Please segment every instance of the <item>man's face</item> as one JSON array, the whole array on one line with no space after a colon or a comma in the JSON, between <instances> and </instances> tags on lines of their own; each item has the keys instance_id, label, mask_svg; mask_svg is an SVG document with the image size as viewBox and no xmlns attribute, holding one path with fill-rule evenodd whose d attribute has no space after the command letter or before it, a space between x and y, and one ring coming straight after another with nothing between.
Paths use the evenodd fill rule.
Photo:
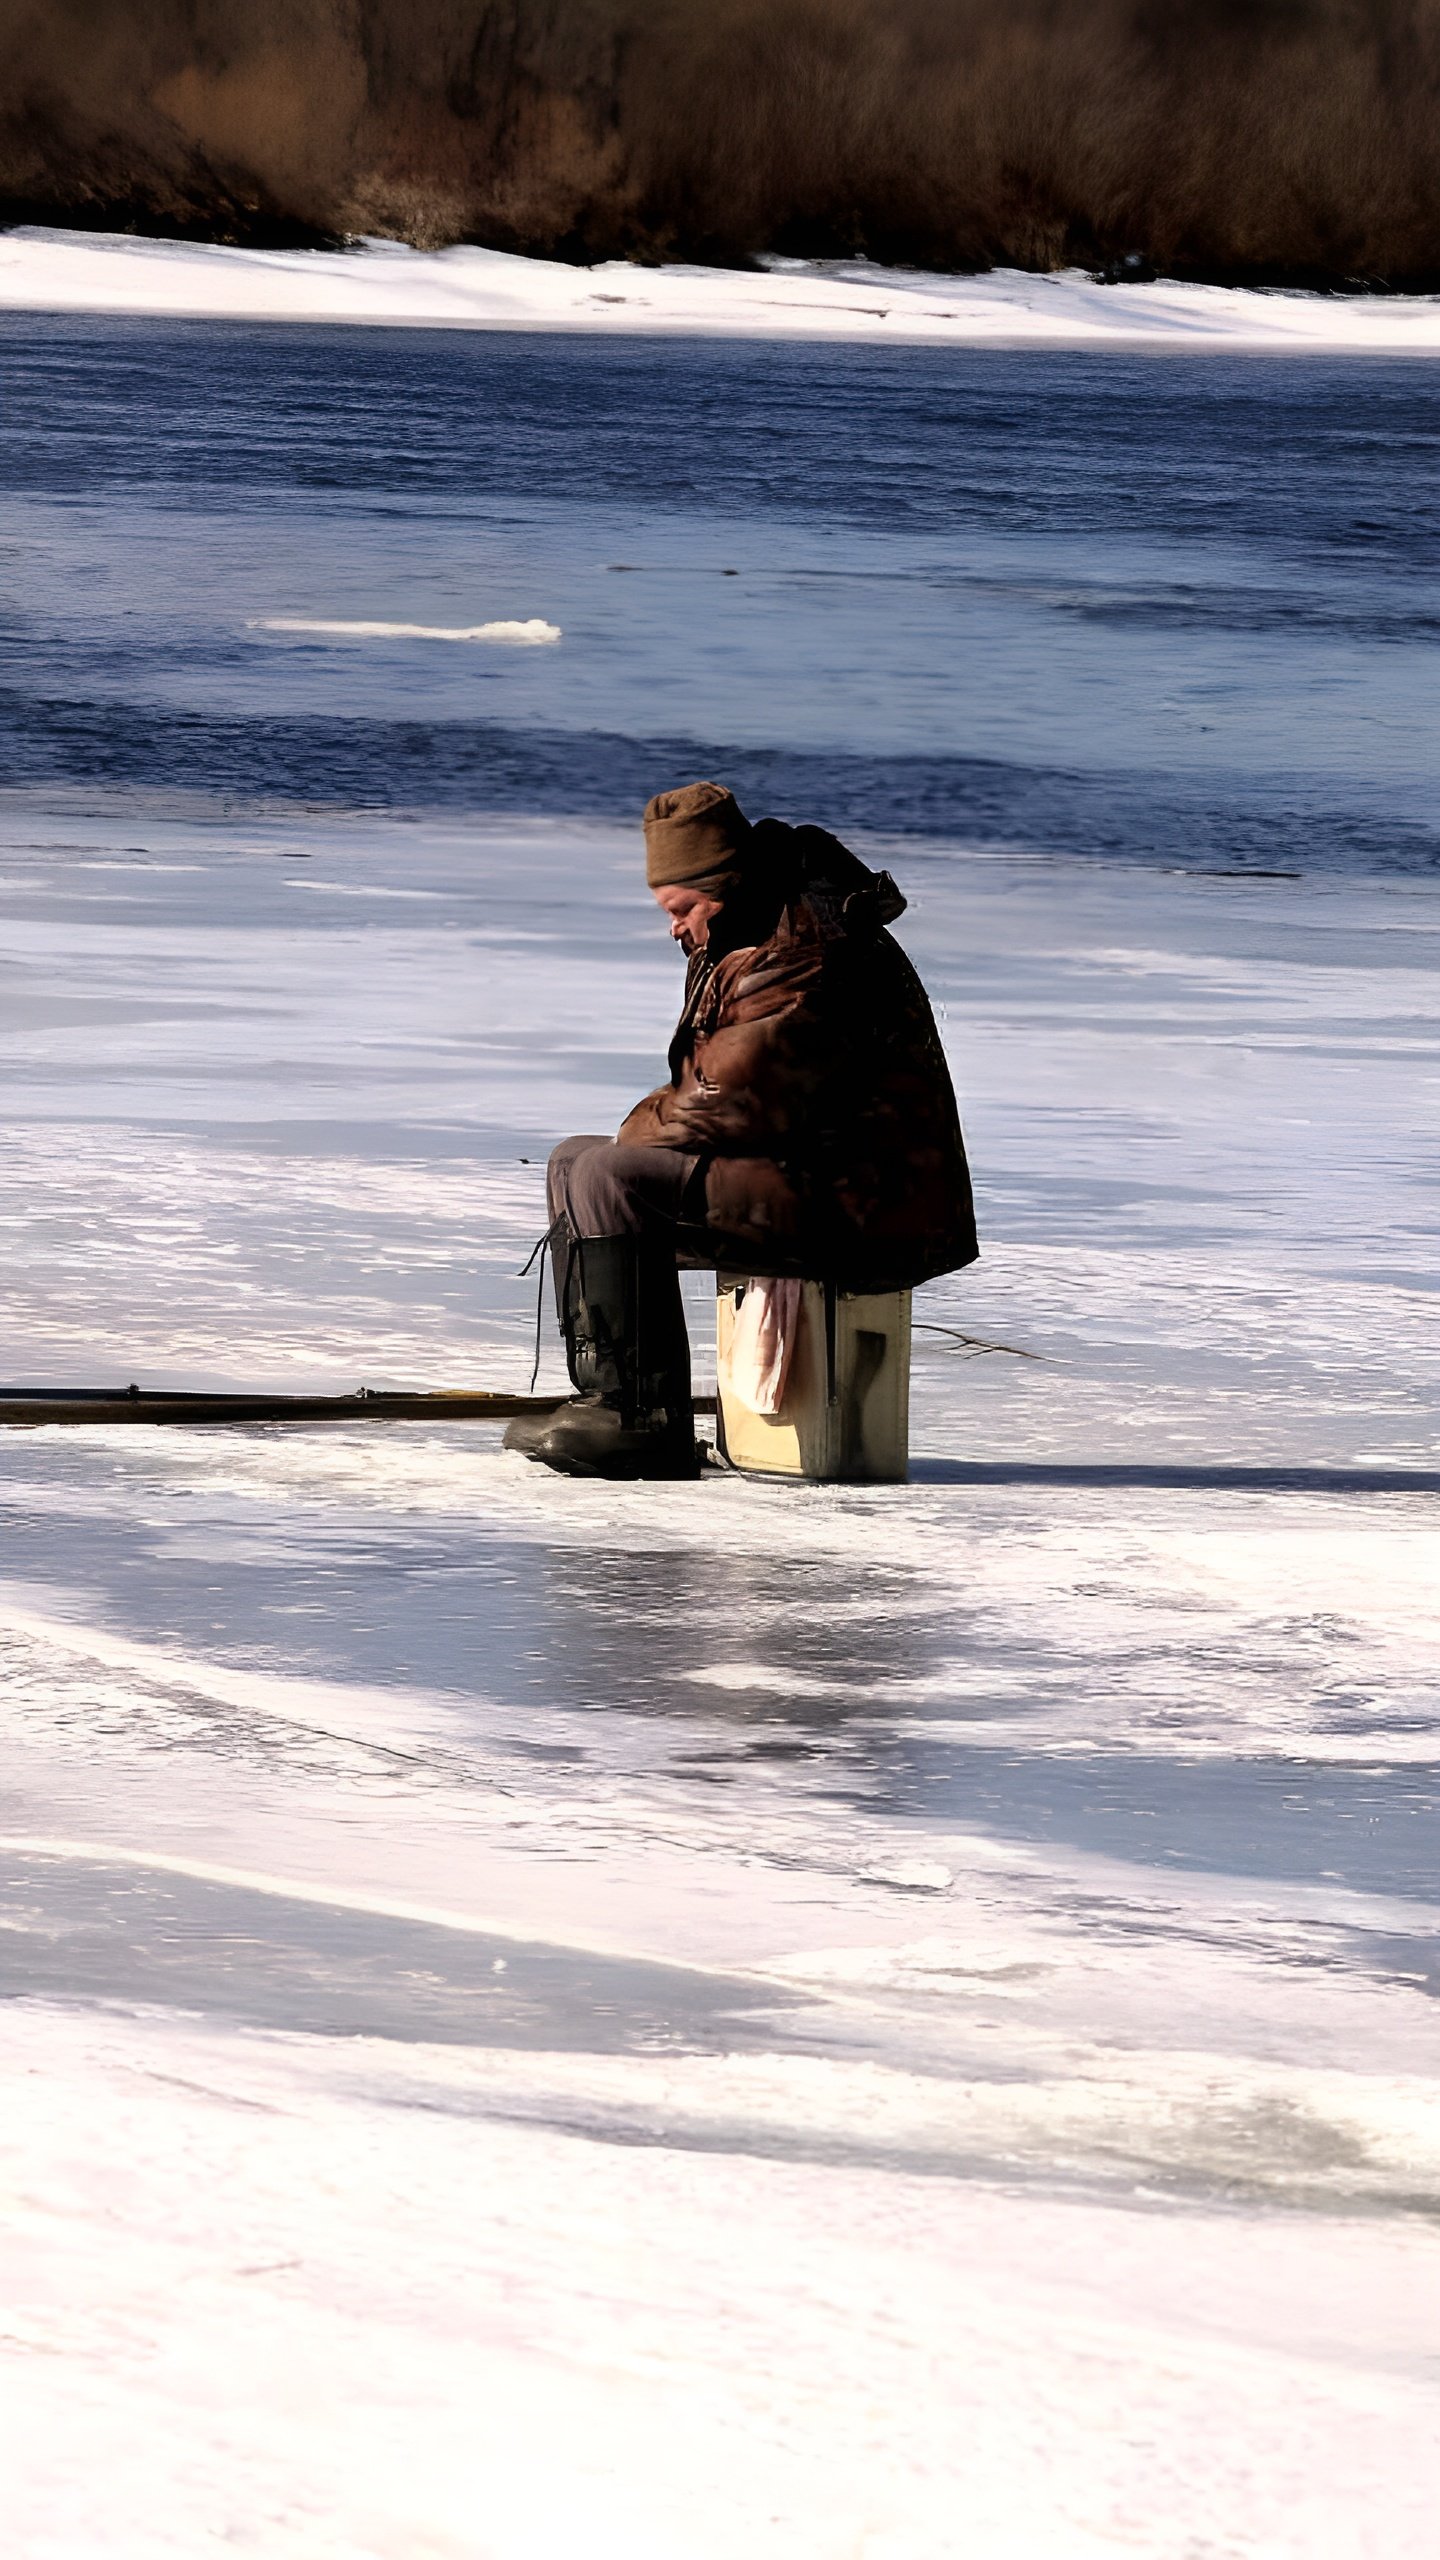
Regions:
<instances>
[{"instance_id":1,"label":"man's face","mask_svg":"<svg viewBox=\"0 0 1440 2560\"><path fill-rule=\"evenodd\" d=\"M653 894L669 920L670 937L678 943L687 958L706 947L712 920L721 913L722 901L707 896L692 887L676 885L656 889Z\"/></svg>"}]
</instances>

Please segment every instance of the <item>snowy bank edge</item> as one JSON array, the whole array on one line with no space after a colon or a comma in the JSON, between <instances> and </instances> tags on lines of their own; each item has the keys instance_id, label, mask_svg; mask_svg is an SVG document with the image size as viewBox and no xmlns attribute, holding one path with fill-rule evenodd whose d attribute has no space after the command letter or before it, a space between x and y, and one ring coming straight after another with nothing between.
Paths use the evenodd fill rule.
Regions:
<instances>
[{"instance_id":1,"label":"snowy bank edge","mask_svg":"<svg viewBox=\"0 0 1440 2560\"><path fill-rule=\"evenodd\" d=\"M692 335L895 344L1114 347L1125 350L1440 354L1440 297L1327 296L1184 284L1100 285L1081 271L1042 276L1010 270L960 277L778 260L755 273L614 263L591 270L467 246L428 253L374 240L347 251L259 251L213 245L23 228L0 236L0 310L539 332Z\"/></svg>"}]
</instances>

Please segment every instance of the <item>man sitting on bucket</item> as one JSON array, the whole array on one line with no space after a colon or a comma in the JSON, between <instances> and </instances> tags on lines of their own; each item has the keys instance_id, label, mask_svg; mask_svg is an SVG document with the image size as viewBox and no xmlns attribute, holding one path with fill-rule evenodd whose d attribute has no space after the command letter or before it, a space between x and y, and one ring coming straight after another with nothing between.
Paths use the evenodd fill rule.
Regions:
<instances>
[{"instance_id":1,"label":"man sitting on bucket","mask_svg":"<svg viewBox=\"0 0 1440 2560\"><path fill-rule=\"evenodd\" d=\"M757 1276L794 1275L862 1293L904 1290L976 1258L971 1190L953 1088L928 1001L911 963L886 930L906 904L887 873L874 874L823 829L746 820L729 789L704 781L652 798L644 815L648 883L688 961L685 1001L669 1053L669 1080L631 1110L615 1138L574 1136L554 1150L547 1175L557 1298L575 1396L551 1415L510 1424L505 1445L570 1475L673 1479L697 1472L688 1341L678 1279L679 1262Z\"/></svg>"}]
</instances>

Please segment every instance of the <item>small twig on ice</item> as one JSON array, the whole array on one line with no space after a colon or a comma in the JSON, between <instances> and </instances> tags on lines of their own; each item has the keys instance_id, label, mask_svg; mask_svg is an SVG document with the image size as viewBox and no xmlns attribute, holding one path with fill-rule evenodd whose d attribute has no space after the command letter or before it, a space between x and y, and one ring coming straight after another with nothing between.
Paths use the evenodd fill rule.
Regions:
<instances>
[{"instance_id":1,"label":"small twig on ice","mask_svg":"<svg viewBox=\"0 0 1440 2560\"><path fill-rule=\"evenodd\" d=\"M1036 1361L1042 1360L1046 1356L1020 1347L969 1335L955 1328L924 1321L917 1321L912 1329L940 1333L970 1348L974 1354L996 1352Z\"/></svg>"}]
</instances>

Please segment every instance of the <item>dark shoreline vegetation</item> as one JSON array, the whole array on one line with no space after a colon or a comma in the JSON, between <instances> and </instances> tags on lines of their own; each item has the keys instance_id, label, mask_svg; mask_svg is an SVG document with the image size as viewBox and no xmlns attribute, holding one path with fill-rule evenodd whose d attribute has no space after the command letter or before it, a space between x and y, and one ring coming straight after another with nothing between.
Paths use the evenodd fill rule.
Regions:
<instances>
[{"instance_id":1,"label":"dark shoreline vegetation","mask_svg":"<svg viewBox=\"0 0 1440 2560\"><path fill-rule=\"evenodd\" d=\"M344 0L33 0L0 35L0 218L279 246L380 234L431 248L462 240L581 261L613 256L742 264L765 252L873 259L944 269L1089 267L1107 275L1413 291L1440 287L1440 0L707 0Z\"/></svg>"}]
</instances>

